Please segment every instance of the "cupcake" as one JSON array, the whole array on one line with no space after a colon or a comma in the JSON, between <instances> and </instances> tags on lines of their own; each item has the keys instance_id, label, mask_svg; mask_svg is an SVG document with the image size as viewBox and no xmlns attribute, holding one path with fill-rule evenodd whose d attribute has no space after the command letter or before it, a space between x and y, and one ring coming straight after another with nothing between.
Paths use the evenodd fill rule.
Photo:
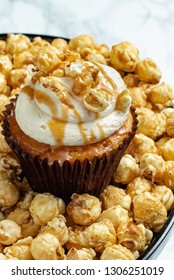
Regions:
<instances>
[{"instance_id":1,"label":"cupcake","mask_svg":"<svg viewBox=\"0 0 174 280\"><path fill-rule=\"evenodd\" d=\"M111 67L104 65L83 60L78 53L65 49L59 50L49 44L41 48L35 60L35 66L30 67L31 80L11 102L6 108L3 117L3 133L7 142L18 158L24 174L33 190L39 192L49 192L69 202L71 196L74 192L79 193L87 193L98 196L109 183L118 165L121 158L135 134L137 122L135 113L131 106L131 97L121 77L117 71Z\"/></svg>"}]
</instances>

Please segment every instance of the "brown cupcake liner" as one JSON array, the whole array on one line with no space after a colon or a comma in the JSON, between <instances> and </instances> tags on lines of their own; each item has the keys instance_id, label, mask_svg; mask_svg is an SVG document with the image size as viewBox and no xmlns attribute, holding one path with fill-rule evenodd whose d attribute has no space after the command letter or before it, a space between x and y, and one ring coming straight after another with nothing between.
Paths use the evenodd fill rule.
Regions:
<instances>
[{"instance_id":1,"label":"brown cupcake liner","mask_svg":"<svg viewBox=\"0 0 174 280\"><path fill-rule=\"evenodd\" d=\"M98 196L110 182L122 156L130 143L135 134L137 126L137 122L135 110L131 108L133 119L132 130L115 151L115 148L107 154L105 152L102 157L95 156L91 161L86 158L82 163L77 158L72 165L67 159L61 166L57 160L50 164L48 158L42 159L39 155L33 156L29 153L23 150L11 135L10 132L8 117L13 113L16 100L16 98L11 100L11 103L6 106L6 109L3 113L2 135L4 135L5 139L18 158L25 177L27 178L29 184L34 191L41 193L48 192L63 199L67 203L69 202L72 194L75 193L88 193L92 195Z\"/></svg>"}]
</instances>

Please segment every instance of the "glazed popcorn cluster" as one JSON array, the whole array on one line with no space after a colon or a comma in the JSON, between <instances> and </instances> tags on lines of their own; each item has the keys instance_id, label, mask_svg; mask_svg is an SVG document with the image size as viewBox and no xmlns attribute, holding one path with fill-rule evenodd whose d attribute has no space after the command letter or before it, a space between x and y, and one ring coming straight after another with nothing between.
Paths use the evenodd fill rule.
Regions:
<instances>
[{"instance_id":1,"label":"glazed popcorn cluster","mask_svg":"<svg viewBox=\"0 0 174 280\"><path fill-rule=\"evenodd\" d=\"M25 178L21 178L21 168L16 158L0 133L0 259L35 260L43 259L56 260L106 260L113 259L130 260L137 259L149 245L155 233L159 232L167 220L168 214L174 204L174 111L172 107L174 95L170 86L164 82L160 82L161 78L161 71L151 58L140 59L138 49L131 42L124 42L114 45L111 49L105 45L96 43L91 35L82 35L71 39L68 43L63 39L59 38L55 39L50 43L39 37L35 37L32 41L27 37L21 34L9 34L6 40L0 40L0 121L2 121L2 112L13 96L19 93L26 83L31 79L30 70L39 67L42 71L42 78L45 85L60 90L60 85L55 85L52 76L63 77L66 71L70 71L74 75L73 70L68 68L67 61L74 61L75 57L82 58L86 61L108 65L119 71L125 83L132 98L139 122L136 134L125 154L122 158L112 181L101 194L98 198L87 194L73 194L70 203L66 206L63 200L48 193L36 193L31 190ZM90 83L97 82L97 67L92 69L89 76L84 73L83 77L75 82L74 89L79 95ZM100 105L101 96L94 100L94 95L88 95L84 100L89 106L89 101ZM66 58L62 61L59 56L66 53ZM60 66L54 71L55 63ZM48 76L45 81L43 72ZM102 102L101 106L106 106Z\"/></svg>"}]
</instances>

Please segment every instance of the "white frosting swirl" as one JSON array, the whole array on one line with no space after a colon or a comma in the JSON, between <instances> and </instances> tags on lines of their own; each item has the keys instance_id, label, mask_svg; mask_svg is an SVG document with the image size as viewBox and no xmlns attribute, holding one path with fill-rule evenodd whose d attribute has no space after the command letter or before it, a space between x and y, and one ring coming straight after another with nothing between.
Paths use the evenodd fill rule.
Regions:
<instances>
[{"instance_id":1,"label":"white frosting swirl","mask_svg":"<svg viewBox=\"0 0 174 280\"><path fill-rule=\"evenodd\" d=\"M74 71L79 74L82 72L83 66L80 62L72 62L69 69L67 69L65 77L59 78L55 77L47 78L52 80L59 89L58 93L50 86L45 86L45 77L42 78L34 84L32 81L22 90L18 97L15 110L16 121L24 133L39 142L55 146L73 146L84 145L97 142L109 136L118 130L126 120L131 102L131 96L127 100L126 110L121 110L116 108L116 103L118 99L118 94L124 91L126 87L121 77L117 71L110 67L105 65L99 65L99 70L98 77L100 81L97 85L88 91L88 96L83 97L80 95L74 93L73 88L74 78L68 75L68 71ZM93 91L98 93L96 106L101 105L101 110L97 108L97 112L95 106L88 104L88 102L93 95ZM113 95L107 92L113 92L113 84L115 84L117 89ZM107 90L102 90L102 87ZM28 88L30 92L28 95Z\"/></svg>"}]
</instances>

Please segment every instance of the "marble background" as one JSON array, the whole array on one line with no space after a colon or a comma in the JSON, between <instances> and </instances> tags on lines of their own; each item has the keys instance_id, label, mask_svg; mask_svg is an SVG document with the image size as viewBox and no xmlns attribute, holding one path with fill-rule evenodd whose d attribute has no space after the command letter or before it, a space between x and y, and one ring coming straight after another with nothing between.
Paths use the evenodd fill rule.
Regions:
<instances>
[{"instance_id":1,"label":"marble background","mask_svg":"<svg viewBox=\"0 0 174 280\"><path fill-rule=\"evenodd\" d=\"M43 0L0 0L0 33L11 33L15 32L45 34L67 37L72 37L80 34L91 33L94 37L96 42L108 44L109 46L128 39L138 47L142 58L149 57L153 58L159 66L163 74L163 80L168 83L174 88L174 0ZM174 259L174 229L170 239L158 258L159 260L166 259Z\"/></svg>"}]
</instances>

